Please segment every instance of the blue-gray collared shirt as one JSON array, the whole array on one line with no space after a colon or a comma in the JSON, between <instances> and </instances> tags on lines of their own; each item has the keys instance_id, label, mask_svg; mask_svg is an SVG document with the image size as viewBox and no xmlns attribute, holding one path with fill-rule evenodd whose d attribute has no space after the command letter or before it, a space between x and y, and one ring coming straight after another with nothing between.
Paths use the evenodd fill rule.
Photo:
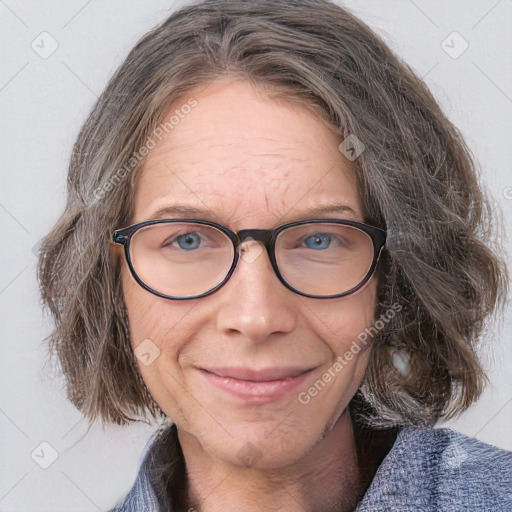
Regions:
<instances>
[{"instance_id":1,"label":"blue-gray collared shirt","mask_svg":"<svg viewBox=\"0 0 512 512\"><path fill-rule=\"evenodd\" d=\"M467 512L512 512L512 453L489 445L449 429L422 429L402 428L392 447L378 468L370 485L356 508L356 512ZM124 501L108 512L172 512L161 507L155 491L148 477L151 466L151 448L155 445L151 438L142 456L136 481Z\"/></svg>"}]
</instances>

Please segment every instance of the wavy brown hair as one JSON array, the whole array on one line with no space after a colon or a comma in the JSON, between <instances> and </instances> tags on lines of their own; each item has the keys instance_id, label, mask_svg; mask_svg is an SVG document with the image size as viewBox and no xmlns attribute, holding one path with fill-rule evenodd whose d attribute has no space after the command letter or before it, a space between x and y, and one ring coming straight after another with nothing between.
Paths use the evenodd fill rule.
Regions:
<instances>
[{"instance_id":1,"label":"wavy brown hair","mask_svg":"<svg viewBox=\"0 0 512 512\"><path fill-rule=\"evenodd\" d=\"M109 244L112 231L131 221L135 179L145 159L133 161L164 119L171 104L189 102L195 91L220 78L231 77L246 80L277 101L293 102L312 110L344 137L353 134L367 147L354 162L366 222L387 229L387 244L380 261L377 316L398 302L402 308L373 339L365 380L352 402L361 419L377 427L404 425L426 426L460 413L479 397L486 377L476 351L489 317L503 309L508 285L507 269L496 236L498 224L470 152L457 128L448 120L423 82L372 30L343 7L325 0L213 0L186 4L140 40L111 79L78 134L69 167L66 210L42 243L38 272L43 302L54 317L56 328L48 340L49 353L56 357L66 378L69 399L91 422L97 419L121 425L131 421L166 418L144 384L133 353L119 274L119 264L110 260ZM405 359L408 372L397 371L391 362L394 353Z\"/></svg>"}]
</instances>

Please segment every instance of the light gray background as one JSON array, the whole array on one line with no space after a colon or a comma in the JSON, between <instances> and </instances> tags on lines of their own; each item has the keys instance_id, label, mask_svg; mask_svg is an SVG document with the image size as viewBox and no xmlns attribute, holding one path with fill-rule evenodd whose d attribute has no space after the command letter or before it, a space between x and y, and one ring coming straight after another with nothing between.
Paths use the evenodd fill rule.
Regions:
<instances>
[{"instance_id":1,"label":"light gray background","mask_svg":"<svg viewBox=\"0 0 512 512\"><path fill-rule=\"evenodd\" d=\"M32 249L56 221L64 206L67 164L78 129L110 76L142 34L164 19L169 9L184 2L100 0L36 1L0 0L2 64L0 71L1 138L3 142L1 158L0 220L2 240L0 286L1 315L0 404L1 457L0 462L0 512L36 511L67 512L106 510L128 491L134 479L140 454L154 428L140 424L123 429L94 427L86 437L81 414L65 400L61 379L43 367L45 348L41 341L50 331L50 322L41 312L34 270L36 261ZM510 224L512 217L511 133L512 93L511 37L512 0L352 0L343 2L378 32L426 81L448 115L462 131L483 169L485 179ZM492 381L480 401L450 427L498 446L512 450L511 322L509 309L504 323L488 333L489 346L484 353ZM35 449L43 463L52 453L39 443L48 442L59 455L49 469L43 469L30 457ZM59 46L47 59L39 55L51 49L52 39L40 33L47 31ZM470 47L455 59L466 43L451 32L457 31Z\"/></svg>"}]
</instances>

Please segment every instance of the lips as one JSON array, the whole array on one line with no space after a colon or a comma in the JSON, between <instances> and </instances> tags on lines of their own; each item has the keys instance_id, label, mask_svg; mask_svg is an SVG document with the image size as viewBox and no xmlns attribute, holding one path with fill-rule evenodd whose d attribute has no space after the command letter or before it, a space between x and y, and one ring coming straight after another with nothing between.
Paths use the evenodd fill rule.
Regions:
<instances>
[{"instance_id":1,"label":"lips","mask_svg":"<svg viewBox=\"0 0 512 512\"><path fill-rule=\"evenodd\" d=\"M222 367L220 368L203 368L203 370L221 377L228 377L240 380L258 382L282 380L296 377L306 372L311 370L311 368L287 367L274 367L257 370L247 368L227 367Z\"/></svg>"},{"instance_id":2,"label":"lips","mask_svg":"<svg viewBox=\"0 0 512 512\"><path fill-rule=\"evenodd\" d=\"M235 397L246 403L250 403L260 405L281 399L289 395L300 387L305 385L313 373L313 369L301 367L276 367L260 369L225 367L221 368L198 368L199 374L209 385L225 394Z\"/></svg>"}]
</instances>

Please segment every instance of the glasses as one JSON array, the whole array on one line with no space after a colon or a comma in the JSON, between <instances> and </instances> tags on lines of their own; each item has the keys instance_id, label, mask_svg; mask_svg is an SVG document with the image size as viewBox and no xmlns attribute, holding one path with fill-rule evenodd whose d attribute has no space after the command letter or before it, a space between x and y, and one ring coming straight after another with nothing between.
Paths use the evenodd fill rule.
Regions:
<instances>
[{"instance_id":1,"label":"glasses","mask_svg":"<svg viewBox=\"0 0 512 512\"><path fill-rule=\"evenodd\" d=\"M271 230L261 229L245 229L236 233L225 226L210 221L193 219L160 219L145 221L113 232L113 242L123 246L129 268L135 280L146 290L158 296L171 299L191 299L209 295L224 285L232 275L240 259L252 262L240 246L245 242L251 240L262 242L266 248L273 269L284 286L300 295L313 298L331 298L345 296L357 291L372 277L386 240L386 231L357 221L334 219L312 219L288 223Z\"/></svg>"}]
</instances>

